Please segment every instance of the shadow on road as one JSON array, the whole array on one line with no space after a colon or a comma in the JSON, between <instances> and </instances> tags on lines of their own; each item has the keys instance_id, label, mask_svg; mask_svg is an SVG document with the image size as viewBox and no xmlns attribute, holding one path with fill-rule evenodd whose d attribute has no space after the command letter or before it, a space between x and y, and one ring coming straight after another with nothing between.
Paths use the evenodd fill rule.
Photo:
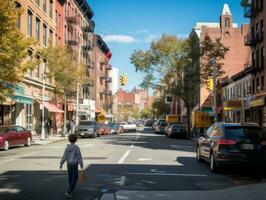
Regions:
<instances>
[{"instance_id":1,"label":"shadow on road","mask_svg":"<svg viewBox=\"0 0 266 200\"><path fill-rule=\"evenodd\" d=\"M116 199L116 193L121 190L157 191L199 191L203 190L207 191L232 187L234 186L233 182L223 176L210 174L206 169L206 166L198 164L194 158L186 157L178 157L177 159L178 165L138 165L120 164L91 164L86 170L87 182L83 184L79 184L74 194L74 199L99 200L105 195L110 195L112 199ZM0 176L0 193L1 199L9 200L18 199L23 200L36 199L40 200L51 199L65 199L64 195L67 185L67 178L66 171L8 171Z\"/></svg>"}]
</instances>

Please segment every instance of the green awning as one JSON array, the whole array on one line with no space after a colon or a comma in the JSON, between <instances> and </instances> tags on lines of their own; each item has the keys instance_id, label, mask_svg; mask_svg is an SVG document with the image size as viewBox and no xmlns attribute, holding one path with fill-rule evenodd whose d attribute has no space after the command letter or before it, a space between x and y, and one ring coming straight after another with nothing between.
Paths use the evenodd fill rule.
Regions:
<instances>
[{"instance_id":1,"label":"green awning","mask_svg":"<svg viewBox=\"0 0 266 200\"><path fill-rule=\"evenodd\" d=\"M209 113L213 112L213 109L210 107L203 107L202 110L202 112L208 112Z\"/></svg>"},{"instance_id":2,"label":"green awning","mask_svg":"<svg viewBox=\"0 0 266 200\"><path fill-rule=\"evenodd\" d=\"M32 104L33 103L33 99L29 97L25 96L25 92L23 86L21 85L17 85L13 87L13 93L14 94L10 95L11 99L15 100L18 103L28 104Z\"/></svg>"}]
</instances>

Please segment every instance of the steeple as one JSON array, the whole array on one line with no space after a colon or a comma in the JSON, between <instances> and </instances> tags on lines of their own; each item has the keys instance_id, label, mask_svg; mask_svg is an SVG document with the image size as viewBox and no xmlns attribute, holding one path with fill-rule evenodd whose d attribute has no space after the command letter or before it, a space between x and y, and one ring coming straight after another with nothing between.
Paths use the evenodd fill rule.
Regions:
<instances>
[{"instance_id":1,"label":"steeple","mask_svg":"<svg viewBox=\"0 0 266 200\"><path fill-rule=\"evenodd\" d=\"M232 28L233 27L232 14L231 12L228 4L224 4L223 7L220 19L220 26L224 33L224 29L225 30L228 32L230 28Z\"/></svg>"},{"instance_id":2,"label":"steeple","mask_svg":"<svg viewBox=\"0 0 266 200\"><path fill-rule=\"evenodd\" d=\"M222 15L228 15L232 16L230 9L228 4L224 4L222 12L221 16Z\"/></svg>"}]
</instances>

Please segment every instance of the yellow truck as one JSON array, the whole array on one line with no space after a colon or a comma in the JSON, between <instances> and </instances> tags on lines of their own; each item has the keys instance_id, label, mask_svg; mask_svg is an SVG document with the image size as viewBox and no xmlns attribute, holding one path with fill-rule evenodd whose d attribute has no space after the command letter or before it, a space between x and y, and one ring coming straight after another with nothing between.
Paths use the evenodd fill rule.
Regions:
<instances>
[{"instance_id":1,"label":"yellow truck","mask_svg":"<svg viewBox=\"0 0 266 200\"><path fill-rule=\"evenodd\" d=\"M176 122L180 122L181 120L180 121L180 116L175 114L168 114L170 115L166 115L166 122L169 124Z\"/></svg>"},{"instance_id":2,"label":"yellow truck","mask_svg":"<svg viewBox=\"0 0 266 200\"><path fill-rule=\"evenodd\" d=\"M193 111L192 114L192 127L194 134L199 135L199 134L203 134L202 132L209 127L210 127L212 122L211 121L211 116L206 112L197 111Z\"/></svg>"}]
</instances>

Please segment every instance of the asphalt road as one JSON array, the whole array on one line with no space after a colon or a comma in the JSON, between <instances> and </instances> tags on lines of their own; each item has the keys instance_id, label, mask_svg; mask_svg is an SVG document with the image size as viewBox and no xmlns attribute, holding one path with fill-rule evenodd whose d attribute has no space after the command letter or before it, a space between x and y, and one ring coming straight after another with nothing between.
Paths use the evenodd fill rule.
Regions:
<instances>
[{"instance_id":1,"label":"asphalt road","mask_svg":"<svg viewBox=\"0 0 266 200\"><path fill-rule=\"evenodd\" d=\"M107 136L94 139L79 139L77 143L80 147L83 155L86 169L87 180L84 184L78 183L73 199L86 200L141 199L171 199L175 200L196 199L210 199L215 198L216 200L232 198L236 199L266 199L266 187L264 184L264 175L254 170L246 169L226 169L220 174L214 174L210 172L207 163L197 163L194 150L195 146L193 140L185 139L169 139L162 135L154 135L150 129L146 129L137 133ZM13 148L6 152L0 150L0 199L7 200L32 200L36 199L41 200L54 200L67 199L64 195L67 186L66 165L60 172L59 167L59 162L67 142L59 142L54 144L44 145L35 145L28 148L24 147Z\"/></svg>"}]
</instances>

